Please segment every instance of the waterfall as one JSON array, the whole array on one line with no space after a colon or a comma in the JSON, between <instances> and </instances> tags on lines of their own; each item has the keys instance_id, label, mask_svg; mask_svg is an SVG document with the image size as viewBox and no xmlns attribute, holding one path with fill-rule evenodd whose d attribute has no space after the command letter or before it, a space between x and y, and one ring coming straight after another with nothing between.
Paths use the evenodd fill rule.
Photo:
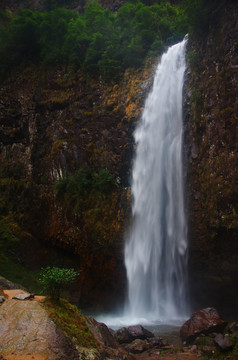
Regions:
<instances>
[{"instance_id":1,"label":"waterfall","mask_svg":"<svg viewBox=\"0 0 238 360\"><path fill-rule=\"evenodd\" d=\"M125 248L125 262L128 280L128 301L126 312L132 319L141 319L165 321L181 318L187 314L187 273L186 269L187 261L187 228L184 203L183 182L182 139L183 135L182 118L182 100L183 82L185 67L185 55L186 39L168 49L167 53L163 55L155 76L153 88L146 101L142 118L135 132L136 152L132 176L133 214L133 222Z\"/></svg>"}]
</instances>

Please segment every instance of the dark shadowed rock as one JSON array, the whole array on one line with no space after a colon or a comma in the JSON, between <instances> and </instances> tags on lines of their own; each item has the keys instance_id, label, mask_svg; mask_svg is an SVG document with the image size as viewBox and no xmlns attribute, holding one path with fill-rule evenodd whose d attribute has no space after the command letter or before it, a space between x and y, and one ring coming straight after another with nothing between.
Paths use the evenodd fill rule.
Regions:
<instances>
[{"instance_id":1,"label":"dark shadowed rock","mask_svg":"<svg viewBox=\"0 0 238 360\"><path fill-rule=\"evenodd\" d=\"M97 341L103 345L106 346L113 347L111 348L116 348L118 347L118 343L117 342L106 325L103 323L97 322L95 319L91 318L87 318L87 325Z\"/></svg>"},{"instance_id":2,"label":"dark shadowed rock","mask_svg":"<svg viewBox=\"0 0 238 360\"><path fill-rule=\"evenodd\" d=\"M149 341L148 339L150 346L157 348L161 348L167 346L168 346L168 342L165 340L159 337L152 337L154 338L150 338Z\"/></svg>"},{"instance_id":3,"label":"dark shadowed rock","mask_svg":"<svg viewBox=\"0 0 238 360\"><path fill-rule=\"evenodd\" d=\"M116 340L121 344L125 343L129 343L133 341L133 339L131 335L129 333L128 329L125 327L122 328L116 331L115 336Z\"/></svg>"},{"instance_id":4,"label":"dark shadowed rock","mask_svg":"<svg viewBox=\"0 0 238 360\"><path fill-rule=\"evenodd\" d=\"M97 322L95 319L86 317L86 319L87 325L98 343L101 345L100 348L100 353L102 357L102 359L106 359L108 358L112 359L125 360L133 360L134 358L133 356L127 353L123 347L121 347L115 339L108 327L103 323Z\"/></svg>"},{"instance_id":5,"label":"dark shadowed rock","mask_svg":"<svg viewBox=\"0 0 238 360\"><path fill-rule=\"evenodd\" d=\"M21 289L25 291L27 290L22 286L22 285L14 283L1 276L0 277L0 286L4 288L5 289Z\"/></svg>"},{"instance_id":6,"label":"dark shadowed rock","mask_svg":"<svg viewBox=\"0 0 238 360\"><path fill-rule=\"evenodd\" d=\"M225 333L234 334L238 335L238 323L236 322L232 322L228 324L225 329Z\"/></svg>"},{"instance_id":7,"label":"dark shadowed rock","mask_svg":"<svg viewBox=\"0 0 238 360\"><path fill-rule=\"evenodd\" d=\"M153 338L154 336L154 334L140 325L135 325L131 326L127 327L129 328L124 327L120 329L115 333L115 337L118 342L122 344L131 343L133 340L138 339L144 340L149 338Z\"/></svg>"},{"instance_id":8,"label":"dark shadowed rock","mask_svg":"<svg viewBox=\"0 0 238 360\"><path fill-rule=\"evenodd\" d=\"M0 304L1 304L5 301L5 297L4 296L0 296Z\"/></svg>"},{"instance_id":9,"label":"dark shadowed rock","mask_svg":"<svg viewBox=\"0 0 238 360\"><path fill-rule=\"evenodd\" d=\"M196 312L192 314L191 318L184 323L180 330L180 335L183 341L190 342L194 340L198 336L203 333L203 334L207 334L213 332L223 331L227 323L227 322L222 319L214 308L207 308Z\"/></svg>"},{"instance_id":10,"label":"dark shadowed rock","mask_svg":"<svg viewBox=\"0 0 238 360\"><path fill-rule=\"evenodd\" d=\"M154 334L140 325L132 325L134 326L129 326L128 329L129 335L134 339L145 339L154 337Z\"/></svg>"},{"instance_id":11,"label":"dark shadowed rock","mask_svg":"<svg viewBox=\"0 0 238 360\"><path fill-rule=\"evenodd\" d=\"M222 350L229 350L233 347L233 343L232 342L228 337L221 335L223 334L218 334L214 339L215 344Z\"/></svg>"}]
</instances>

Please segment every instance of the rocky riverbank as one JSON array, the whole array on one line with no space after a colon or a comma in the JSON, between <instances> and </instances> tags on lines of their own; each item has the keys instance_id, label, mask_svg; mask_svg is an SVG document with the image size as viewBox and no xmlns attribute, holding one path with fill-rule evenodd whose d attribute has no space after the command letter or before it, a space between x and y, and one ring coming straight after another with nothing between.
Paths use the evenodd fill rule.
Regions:
<instances>
[{"instance_id":1,"label":"rocky riverbank","mask_svg":"<svg viewBox=\"0 0 238 360\"><path fill-rule=\"evenodd\" d=\"M147 360L154 360L158 359L171 360L222 359L238 359L237 347L238 331L238 323L229 323L222 319L214 308L204 309L193 314L180 330L180 335L183 342L181 346L171 345L166 338L156 336L151 332L140 325L135 325L122 328L115 332L102 323L98 322L94 319L81 315L77 308L62 298L57 304L44 297L32 295L21 289L8 289L13 286L8 284L5 288L1 287L0 306L0 360L26 360L30 359L41 360L103 360L107 359L132 360L140 359Z\"/></svg>"}]
</instances>

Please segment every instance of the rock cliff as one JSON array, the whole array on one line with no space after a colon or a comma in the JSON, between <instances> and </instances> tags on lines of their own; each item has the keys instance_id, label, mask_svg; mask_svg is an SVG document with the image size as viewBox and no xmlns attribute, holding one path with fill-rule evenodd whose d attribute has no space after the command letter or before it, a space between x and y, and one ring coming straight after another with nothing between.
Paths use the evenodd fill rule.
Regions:
<instances>
[{"instance_id":1,"label":"rock cliff","mask_svg":"<svg viewBox=\"0 0 238 360\"><path fill-rule=\"evenodd\" d=\"M123 294L122 290L125 286L125 278L122 255L124 234L130 213L130 192L129 187L130 171L133 152L133 130L140 113L145 95L151 84L153 69L152 63L148 61L144 68L136 71L128 70L119 84L104 83L100 80L96 81L62 68L43 70L31 67L11 74L1 87L0 120L1 195L2 209L6 222L20 242L14 244L14 252L23 264L33 268L40 267L49 260L49 246L57 247L76 256L72 266L81 268L81 282L71 297L82 306L100 303L100 296L105 306L112 303L112 298L122 301L118 294ZM83 175L98 179L98 188L87 188L87 193L79 195L80 203L76 201L72 192L64 190L63 199L56 197L55 184L67 174L73 176L78 170L82 171L74 179L74 184L80 182ZM112 188L106 187L108 177L113 180ZM85 175L84 168L90 173Z\"/></svg>"},{"instance_id":2,"label":"rock cliff","mask_svg":"<svg viewBox=\"0 0 238 360\"><path fill-rule=\"evenodd\" d=\"M237 98L238 88L238 55L237 38L238 34L237 5L229 0L215 20L210 26L209 33L202 37L194 37L190 38L187 51L188 65L186 86L187 96L185 100L185 137L187 156L187 192L189 196L188 207L190 250L190 280L191 294L194 307L212 305L225 312L236 311L236 303L238 283L237 253L238 255L237 240L237 141L236 137L238 106Z\"/></svg>"}]
</instances>

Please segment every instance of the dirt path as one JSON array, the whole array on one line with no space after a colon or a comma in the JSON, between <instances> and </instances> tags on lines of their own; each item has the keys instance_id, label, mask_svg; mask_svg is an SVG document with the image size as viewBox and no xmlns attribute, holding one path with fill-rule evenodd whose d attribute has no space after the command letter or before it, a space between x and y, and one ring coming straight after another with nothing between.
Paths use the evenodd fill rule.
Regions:
<instances>
[{"instance_id":1,"label":"dirt path","mask_svg":"<svg viewBox=\"0 0 238 360\"><path fill-rule=\"evenodd\" d=\"M15 296L19 294L27 293L26 292L26 291L19 289L16 289L12 290L3 290L3 293L8 297L6 298L11 299ZM33 299L30 300L33 301L37 301L42 302L44 301L46 297L44 296L37 296L35 295Z\"/></svg>"},{"instance_id":2,"label":"dirt path","mask_svg":"<svg viewBox=\"0 0 238 360\"><path fill-rule=\"evenodd\" d=\"M18 355L14 354L12 355L4 355L4 357L0 358L0 360L47 360L47 358L43 356L38 354L30 355Z\"/></svg>"}]
</instances>

